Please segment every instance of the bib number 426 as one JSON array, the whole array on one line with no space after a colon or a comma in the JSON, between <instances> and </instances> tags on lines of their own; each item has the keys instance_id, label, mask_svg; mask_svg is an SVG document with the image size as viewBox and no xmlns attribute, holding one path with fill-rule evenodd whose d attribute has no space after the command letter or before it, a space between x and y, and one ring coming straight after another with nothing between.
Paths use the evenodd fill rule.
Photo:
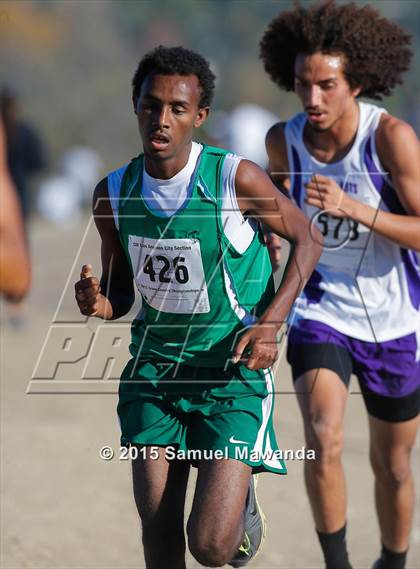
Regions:
<instances>
[{"instance_id":1,"label":"bib number 426","mask_svg":"<svg viewBox=\"0 0 420 569\"><path fill-rule=\"evenodd\" d=\"M152 282L156 282L156 276L159 282L164 283L170 283L172 279L171 276L172 268L174 272L173 275L178 283L183 284L187 283L189 279L189 274L187 266L185 264L185 257L179 256L171 259L173 267L171 267L171 263L169 259L163 255L157 255L154 257L146 254L143 266L143 272L148 275ZM161 268L155 268L153 262L154 260L164 264Z\"/></svg>"}]
</instances>

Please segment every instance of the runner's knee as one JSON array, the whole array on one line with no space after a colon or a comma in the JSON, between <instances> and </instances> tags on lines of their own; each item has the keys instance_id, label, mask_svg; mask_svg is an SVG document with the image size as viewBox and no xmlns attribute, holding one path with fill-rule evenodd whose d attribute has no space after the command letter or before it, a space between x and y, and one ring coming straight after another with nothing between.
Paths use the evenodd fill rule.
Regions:
<instances>
[{"instance_id":1,"label":"runner's knee","mask_svg":"<svg viewBox=\"0 0 420 569\"><path fill-rule=\"evenodd\" d=\"M376 479L383 484L390 485L397 488L401 486L408 481L411 475L410 462L410 454L407 448L401 448L397 449L389 449L381 453L380 451L376 450L371 451L370 458L373 471Z\"/></svg>"},{"instance_id":2,"label":"runner's knee","mask_svg":"<svg viewBox=\"0 0 420 569\"><path fill-rule=\"evenodd\" d=\"M192 541L188 543L190 551L194 558L202 565L208 567L221 567L228 563L233 557L235 552L229 547L223 547L223 544L219 543L201 543Z\"/></svg>"},{"instance_id":3,"label":"runner's knee","mask_svg":"<svg viewBox=\"0 0 420 569\"><path fill-rule=\"evenodd\" d=\"M199 563L205 566L212 567L221 567L230 561L236 552L237 546L229 536L219 534L211 535L205 535L192 528L188 526L188 543L190 552Z\"/></svg>"},{"instance_id":4,"label":"runner's knee","mask_svg":"<svg viewBox=\"0 0 420 569\"><path fill-rule=\"evenodd\" d=\"M318 419L312 418L306 426L306 435L308 447L314 449L316 454L316 465L321 467L328 464L339 461L341 457L343 446L343 432L341 426L330 422L324 419Z\"/></svg>"}]
</instances>

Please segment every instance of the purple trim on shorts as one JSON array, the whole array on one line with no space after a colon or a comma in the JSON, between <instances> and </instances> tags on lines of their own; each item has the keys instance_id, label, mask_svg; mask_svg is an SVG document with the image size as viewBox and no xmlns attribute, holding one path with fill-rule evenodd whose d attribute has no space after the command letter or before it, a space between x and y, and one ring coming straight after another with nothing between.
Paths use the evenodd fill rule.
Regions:
<instances>
[{"instance_id":1,"label":"purple trim on shorts","mask_svg":"<svg viewBox=\"0 0 420 569\"><path fill-rule=\"evenodd\" d=\"M291 329L288 336L288 340L289 344L325 344L323 343L333 344L344 348L348 347L345 340L346 336L329 326L321 322L307 319L302 319L294 326Z\"/></svg>"},{"instance_id":2,"label":"purple trim on shorts","mask_svg":"<svg viewBox=\"0 0 420 569\"><path fill-rule=\"evenodd\" d=\"M292 152L293 168L293 172L294 180L292 192L293 197L296 203L300 208L301 204L301 193L302 173L301 175L302 169L300 159L296 149L292 144L291 148Z\"/></svg>"},{"instance_id":3,"label":"purple trim on shorts","mask_svg":"<svg viewBox=\"0 0 420 569\"><path fill-rule=\"evenodd\" d=\"M309 350L311 345L329 343L345 348L351 357L353 365L353 373L358 376L361 386L379 395L397 398L405 397L420 387L420 362L416 362L417 342L416 334L414 333L386 342L366 342L344 335L333 328L318 321L302 319L291 330L288 337L289 344L307 344Z\"/></svg>"},{"instance_id":4,"label":"purple trim on shorts","mask_svg":"<svg viewBox=\"0 0 420 569\"><path fill-rule=\"evenodd\" d=\"M319 286L322 280L321 274L316 270L314 270L305 287L303 291L304 296L308 299L308 304L316 304L320 302L323 296L325 291L321 290Z\"/></svg>"}]
</instances>

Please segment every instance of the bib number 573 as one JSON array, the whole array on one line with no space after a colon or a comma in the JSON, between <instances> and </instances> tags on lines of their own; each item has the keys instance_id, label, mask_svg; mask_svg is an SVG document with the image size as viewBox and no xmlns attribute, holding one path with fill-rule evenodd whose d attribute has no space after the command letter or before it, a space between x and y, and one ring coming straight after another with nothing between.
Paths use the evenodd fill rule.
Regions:
<instances>
[{"instance_id":1,"label":"bib number 573","mask_svg":"<svg viewBox=\"0 0 420 569\"><path fill-rule=\"evenodd\" d=\"M170 283L172 280L168 274L171 270L171 261L163 255L157 255L154 257L146 254L143 266L143 272L148 275L152 282L156 282L156 276L159 282L164 283ZM187 266L184 263L186 258L179 256L172 259L172 264L176 281L181 284L187 283L189 279L189 274ZM153 262L154 260L163 263L163 267L155 269Z\"/></svg>"},{"instance_id":2,"label":"bib number 573","mask_svg":"<svg viewBox=\"0 0 420 569\"><path fill-rule=\"evenodd\" d=\"M324 237L328 237L332 232L332 237L337 240L341 238L340 230L345 220L348 225L346 238L350 241L356 240L359 236L358 227L358 223L351 219L340 218L333 216L329 215L326 213L322 213L318 215L318 221L321 226L321 231ZM332 227L332 220L336 221L335 227Z\"/></svg>"}]
</instances>

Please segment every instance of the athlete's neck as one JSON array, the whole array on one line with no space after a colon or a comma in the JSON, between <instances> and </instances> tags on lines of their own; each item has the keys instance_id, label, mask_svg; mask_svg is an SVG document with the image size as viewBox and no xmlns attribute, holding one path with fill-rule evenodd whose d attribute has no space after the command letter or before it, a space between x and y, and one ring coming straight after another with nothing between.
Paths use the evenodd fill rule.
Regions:
<instances>
[{"instance_id":1,"label":"athlete's neck","mask_svg":"<svg viewBox=\"0 0 420 569\"><path fill-rule=\"evenodd\" d=\"M144 164L146 171L151 177L164 180L172 178L186 166L189 159L192 146L191 140L190 143L184 147L174 156L162 159L157 159L156 157L145 154L145 159Z\"/></svg>"},{"instance_id":2,"label":"athlete's neck","mask_svg":"<svg viewBox=\"0 0 420 569\"><path fill-rule=\"evenodd\" d=\"M349 107L334 123L331 127L326 130L317 130L312 127L309 122L306 122L303 135L305 144L312 155L316 158L324 162L335 162L342 159L348 153L352 146L358 132L360 109L355 98Z\"/></svg>"}]
</instances>

